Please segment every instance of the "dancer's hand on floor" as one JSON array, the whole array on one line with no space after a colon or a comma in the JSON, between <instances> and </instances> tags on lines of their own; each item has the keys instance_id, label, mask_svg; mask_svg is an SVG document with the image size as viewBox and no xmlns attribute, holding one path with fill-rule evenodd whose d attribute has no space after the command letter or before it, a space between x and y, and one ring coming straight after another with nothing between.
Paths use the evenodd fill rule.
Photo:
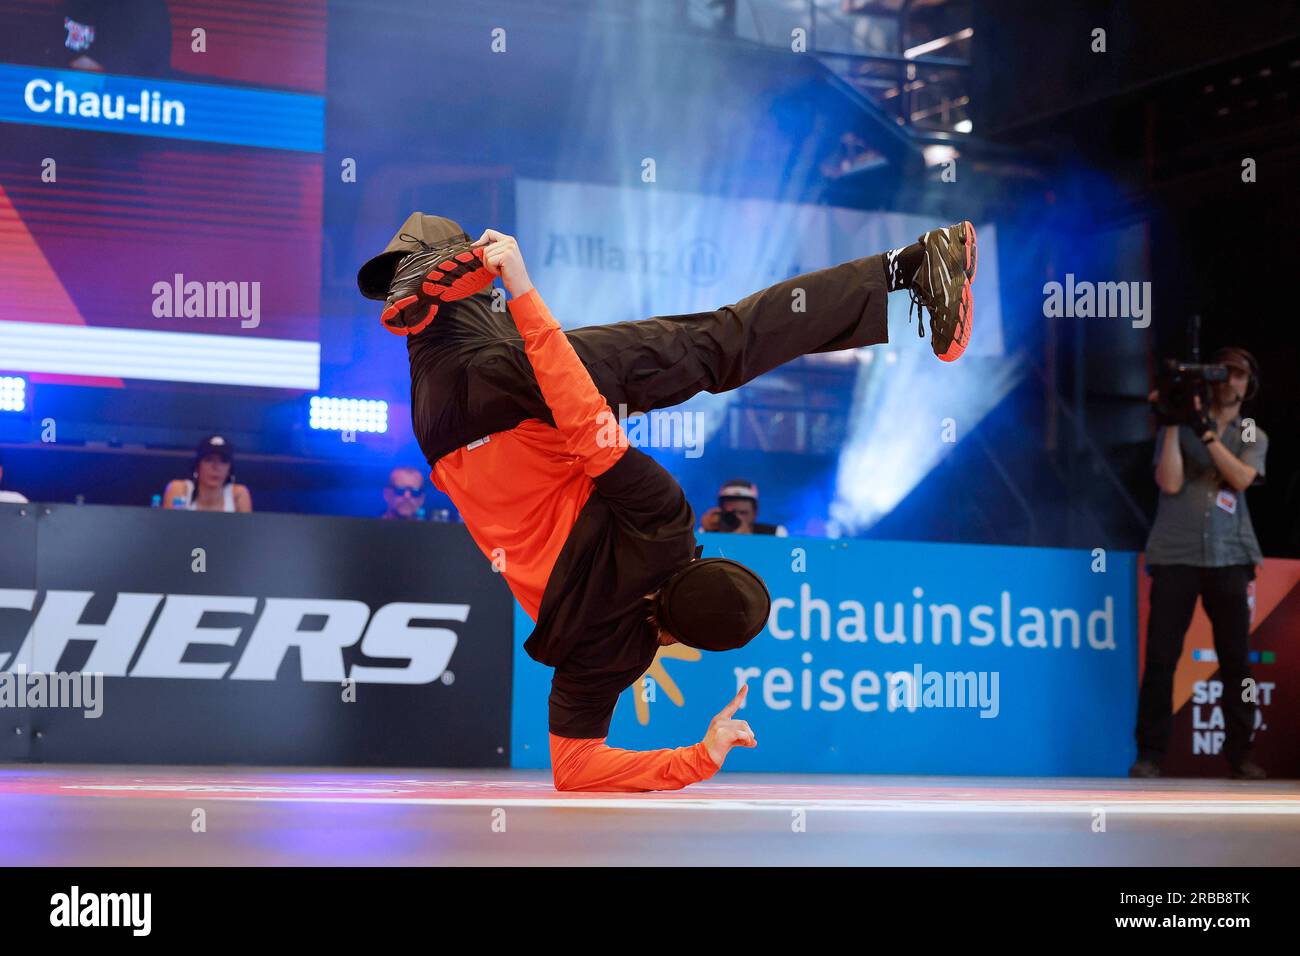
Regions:
<instances>
[{"instance_id":1,"label":"dancer's hand on floor","mask_svg":"<svg viewBox=\"0 0 1300 956\"><path fill-rule=\"evenodd\" d=\"M483 247L483 263L490 273L501 277L504 285L513 298L525 294L533 288L515 238L488 228L473 244L474 247Z\"/></svg>"},{"instance_id":2,"label":"dancer's hand on floor","mask_svg":"<svg viewBox=\"0 0 1300 956\"><path fill-rule=\"evenodd\" d=\"M733 746L757 747L755 735L746 721L731 719L746 698L748 685L744 684L735 696L712 720L704 740L708 753L715 763L721 766L730 750Z\"/></svg>"}]
</instances>

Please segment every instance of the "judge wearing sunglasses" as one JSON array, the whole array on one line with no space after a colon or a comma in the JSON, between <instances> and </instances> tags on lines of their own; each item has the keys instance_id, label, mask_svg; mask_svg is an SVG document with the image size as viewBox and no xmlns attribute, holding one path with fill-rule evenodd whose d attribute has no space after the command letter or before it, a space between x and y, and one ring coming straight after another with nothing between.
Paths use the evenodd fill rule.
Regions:
<instances>
[{"instance_id":1,"label":"judge wearing sunglasses","mask_svg":"<svg viewBox=\"0 0 1300 956\"><path fill-rule=\"evenodd\" d=\"M420 513L424 505L424 478L420 471L412 467L398 466L392 470L383 493L386 504L386 511L380 516L384 519L405 520L416 520L422 517Z\"/></svg>"}]
</instances>

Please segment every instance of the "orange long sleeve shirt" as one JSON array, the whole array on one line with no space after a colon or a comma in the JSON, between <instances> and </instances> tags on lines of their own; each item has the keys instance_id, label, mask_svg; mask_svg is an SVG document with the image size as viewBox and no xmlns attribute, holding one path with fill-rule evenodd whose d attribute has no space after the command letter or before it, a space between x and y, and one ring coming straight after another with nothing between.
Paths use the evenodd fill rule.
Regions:
<instances>
[{"instance_id":1,"label":"orange long sleeve shirt","mask_svg":"<svg viewBox=\"0 0 1300 956\"><path fill-rule=\"evenodd\" d=\"M617 419L535 288L510 302L510 312L520 332L542 394L555 420L555 427L532 418L507 431L486 436L438 459L431 474L432 483L454 500L474 541L500 572L525 611L536 623L550 577L579 516L593 493L599 494L593 479L609 471L628 451L627 439ZM606 747L604 738L575 738L549 734L554 783L559 790L637 791L677 789L712 776L718 769L702 742L688 747L649 751L630 751Z\"/></svg>"}]
</instances>

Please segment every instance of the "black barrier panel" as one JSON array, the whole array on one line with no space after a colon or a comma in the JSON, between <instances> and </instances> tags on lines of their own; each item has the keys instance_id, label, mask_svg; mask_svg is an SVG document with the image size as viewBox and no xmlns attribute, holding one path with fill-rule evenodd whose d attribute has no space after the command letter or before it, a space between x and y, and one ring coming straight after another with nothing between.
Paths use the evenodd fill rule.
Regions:
<instances>
[{"instance_id":1,"label":"black barrier panel","mask_svg":"<svg viewBox=\"0 0 1300 956\"><path fill-rule=\"evenodd\" d=\"M36 506L28 504L0 504L0 672L12 665L12 659L31 621L29 597L36 586L35 551L36 547ZM20 708L0 706L0 761L27 759L30 755L31 729L30 712Z\"/></svg>"},{"instance_id":2,"label":"black barrier panel","mask_svg":"<svg viewBox=\"0 0 1300 956\"><path fill-rule=\"evenodd\" d=\"M18 657L31 674L81 673L80 707L27 707L31 759L50 762L217 763L309 765L509 766L512 601L507 588L460 525L272 514L222 514L72 505L32 505L13 549L6 534L0 580L12 604L22 604L23 591L35 590L35 613L0 611L0 657ZM68 679L61 688L65 703L76 690ZM105 674L97 695L94 673Z\"/></svg>"}]
</instances>

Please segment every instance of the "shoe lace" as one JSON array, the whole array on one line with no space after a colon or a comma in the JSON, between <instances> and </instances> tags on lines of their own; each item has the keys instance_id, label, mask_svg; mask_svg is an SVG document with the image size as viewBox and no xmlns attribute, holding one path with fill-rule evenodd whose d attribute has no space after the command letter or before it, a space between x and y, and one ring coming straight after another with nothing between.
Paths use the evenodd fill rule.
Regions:
<instances>
[{"instance_id":1,"label":"shoe lace","mask_svg":"<svg viewBox=\"0 0 1300 956\"><path fill-rule=\"evenodd\" d=\"M432 253L440 253L470 241L468 235L462 234L431 244L416 236L404 232L399 234L398 239L420 245L422 251L409 253L398 262L393 275L393 284L408 281L422 275L425 257Z\"/></svg>"},{"instance_id":2,"label":"shoe lace","mask_svg":"<svg viewBox=\"0 0 1300 956\"><path fill-rule=\"evenodd\" d=\"M423 247L425 251L429 251L432 247L426 242L420 238L403 232L398 236L399 240L416 243Z\"/></svg>"},{"instance_id":3,"label":"shoe lace","mask_svg":"<svg viewBox=\"0 0 1300 956\"><path fill-rule=\"evenodd\" d=\"M915 288L909 286L908 290L910 301L908 312L908 321L910 326L912 319L913 309L915 309L917 320L918 338L924 338L924 314L922 310L924 304L923 300L919 297Z\"/></svg>"},{"instance_id":4,"label":"shoe lace","mask_svg":"<svg viewBox=\"0 0 1300 956\"><path fill-rule=\"evenodd\" d=\"M425 252L429 252L445 250L470 242L469 236L464 233L449 237L434 244L430 244L418 237L405 233L401 233L398 238L405 241L414 242L420 245Z\"/></svg>"}]
</instances>

